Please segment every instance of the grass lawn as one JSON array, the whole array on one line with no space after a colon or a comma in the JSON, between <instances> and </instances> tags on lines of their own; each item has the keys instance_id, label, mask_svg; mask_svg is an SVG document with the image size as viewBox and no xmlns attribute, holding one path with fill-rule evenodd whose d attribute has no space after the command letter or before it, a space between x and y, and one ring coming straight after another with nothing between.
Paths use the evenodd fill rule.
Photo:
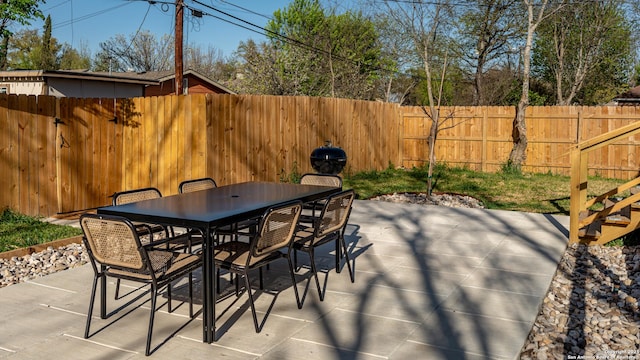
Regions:
<instances>
[{"instance_id":1,"label":"grass lawn","mask_svg":"<svg viewBox=\"0 0 640 360\"><path fill-rule=\"evenodd\" d=\"M527 212L569 215L570 193L570 177L548 174L525 174L504 172L492 173L483 173L461 168L451 168L441 165L436 167L433 177L434 192L463 194L482 200L486 208ZM383 171L374 171L345 176L344 182L345 188L354 188L359 199L367 199L378 195L399 192L426 192L428 176L427 167L407 170L388 169ZM606 179L595 177L589 179L589 196L594 196L616 187L626 181L615 179Z\"/></svg>"},{"instance_id":2,"label":"grass lawn","mask_svg":"<svg viewBox=\"0 0 640 360\"><path fill-rule=\"evenodd\" d=\"M3 252L49 242L60 239L63 239L82 234L80 229L69 226L56 225L40 221L36 218L31 217L19 214L10 210L6 209L0 214L0 252Z\"/></svg>"},{"instance_id":3,"label":"grass lawn","mask_svg":"<svg viewBox=\"0 0 640 360\"><path fill-rule=\"evenodd\" d=\"M434 192L464 194L481 200L487 209L495 209L569 215L570 177L549 174L525 174L504 172L486 173L438 165L433 176ZM9 210L3 210L0 219L0 252L1 252L80 235L82 230L69 226L61 226L42 222L35 218L21 215ZM382 171L372 171L353 174L344 174L344 188L354 188L359 199L367 199L378 195L399 192L427 192L426 184L428 178L427 167L405 170L392 168ZM589 196L597 195L614 188L626 181L614 179L595 178L589 179ZM294 176L286 180L294 180Z\"/></svg>"}]
</instances>

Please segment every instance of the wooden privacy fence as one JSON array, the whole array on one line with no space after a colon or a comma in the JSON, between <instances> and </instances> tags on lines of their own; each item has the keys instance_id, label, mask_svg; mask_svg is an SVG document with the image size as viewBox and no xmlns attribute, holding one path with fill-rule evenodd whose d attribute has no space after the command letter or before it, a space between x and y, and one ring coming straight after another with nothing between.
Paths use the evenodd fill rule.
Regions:
<instances>
[{"instance_id":1,"label":"wooden privacy fence","mask_svg":"<svg viewBox=\"0 0 640 360\"><path fill-rule=\"evenodd\" d=\"M421 108L382 103L329 98L199 94L195 95L121 99L85 99L0 95L0 203L0 209L8 207L25 214L47 216L110 204L112 194L117 191L151 186L159 188L164 195L176 194L179 181L210 175L220 185L253 180L277 181L291 174L310 172L309 157L312 150L330 140L348 154L347 172L384 169L390 165L410 167L426 163L430 121ZM570 148L578 142L635 121L639 118L635 107L530 107L527 117L529 145L525 171L550 172L569 174L571 164L569 158ZM436 153L438 161L485 171L496 171L505 163L511 149L511 125L514 113L512 107L457 107L442 109L442 116L452 115L452 127L440 133ZM637 175L637 138L631 137L621 143L603 148L589 156L590 171L609 177L632 177Z\"/></svg>"},{"instance_id":2,"label":"wooden privacy fence","mask_svg":"<svg viewBox=\"0 0 640 360\"><path fill-rule=\"evenodd\" d=\"M5 95L0 95L0 125L4 130L0 135L0 184L0 209L8 207L25 214L45 216L93 208L110 204L112 194L117 191L151 186L156 187L165 195L177 194L179 181L210 175L220 185L252 180L277 181L295 172L302 173L311 171L308 158L312 150L330 140L348 153L348 170L381 169L400 162L399 106L385 103L322 98L198 94L194 95L122 99L82 99Z\"/></svg>"},{"instance_id":3,"label":"wooden privacy fence","mask_svg":"<svg viewBox=\"0 0 640 360\"><path fill-rule=\"evenodd\" d=\"M523 167L524 172L548 173L571 175L570 153L578 143L640 120L640 107L619 106L580 107L576 106L528 107L526 118L528 142L527 159ZM436 141L436 156L438 161L454 166L465 166L475 170L492 172L500 170L507 162L512 146L512 125L515 114L515 107L446 107L441 110L441 130ZM634 135L590 153L588 162L589 174L612 178L629 179L638 176L640 153L640 135ZM428 141L431 119L421 107L403 107L403 130L402 165L406 167L420 166L428 162Z\"/></svg>"}]
</instances>

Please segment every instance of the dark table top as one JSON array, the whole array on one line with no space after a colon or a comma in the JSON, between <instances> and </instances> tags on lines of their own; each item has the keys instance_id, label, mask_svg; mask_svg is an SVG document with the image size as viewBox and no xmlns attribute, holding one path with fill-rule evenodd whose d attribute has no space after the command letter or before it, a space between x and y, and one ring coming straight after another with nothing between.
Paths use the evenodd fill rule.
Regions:
<instances>
[{"instance_id":1,"label":"dark table top","mask_svg":"<svg viewBox=\"0 0 640 360\"><path fill-rule=\"evenodd\" d=\"M268 207L294 200L311 201L328 196L341 190L331 187L282 183L258 182L246 182L199 191L169 196L122 205L102 207L96 211L100 214L104 214L124 216L133 221L139 221L186 227L200 227L224 225L244 219L261 215Z\"/></svg>"}]
</instances>

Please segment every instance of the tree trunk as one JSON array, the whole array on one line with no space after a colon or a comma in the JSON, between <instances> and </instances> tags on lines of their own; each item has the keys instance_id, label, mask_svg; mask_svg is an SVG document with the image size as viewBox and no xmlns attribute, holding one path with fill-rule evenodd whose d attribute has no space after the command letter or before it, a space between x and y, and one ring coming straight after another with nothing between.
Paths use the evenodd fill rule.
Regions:
<instances>
[{"instance_id":1,"label":"tree trunk","mask_svg":"<svg viewBox=\"0 0 640 360\"><path fill-rule=\"evenodd\" d=\"M427 186L428 196L431 196L433 188L433 183L432 179L433 175L433 170L436 162L435 153L435 146L437 138L439 123L439 109L432 108L432 122L430 130L429 143L429 158L428 175Z\"/></svg>"},{"instance_id":2,"label":"tree trunk","mask_svg":"<svg viewBox=\"0 0 640 360\"><path fill-rule=\"evenodd\" d=\"M514 118L512 134L513 146L509 158L509 165L521 171L522 166L526 160L526 151L528 143L527 137L526 120L525 116L527 105L525 101L521 100L516 107L516 113Z\"/></svg>"}]
</instances>

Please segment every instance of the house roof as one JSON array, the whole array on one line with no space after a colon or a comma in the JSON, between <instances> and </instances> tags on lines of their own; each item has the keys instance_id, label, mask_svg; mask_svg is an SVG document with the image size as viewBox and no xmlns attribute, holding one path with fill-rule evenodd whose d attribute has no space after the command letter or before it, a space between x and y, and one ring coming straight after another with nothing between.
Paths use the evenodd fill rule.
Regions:
<instances>
[{"instance_id":1,"label":"house roof","mask_svg":"<svg viewBox=\"0 0 640 360\"><path fill-rule=\"evenodd\" d=\"M145 85L154 85L159 84L157 80L143 78L130 75L126 73L103 73L91 72L84 70L53 70L49 71L37 70L14 70L12 71L0 71L0 81L7 81L44 80L47 78L62 78L86 80L109 82L114 82Z\"/></svg>"},{"instance_id":2,"label":"house roof","mask_svg":"<svg viewBox=\"0 0 640 360\"><path fill-rule=\"evenodd\" d=\"M615 100L619 102L640 102L640 86L637 86L630 89L626 92L617 96L616 96Z\"/></svg>"},{"instance_id":3,"label":"house roof","mask_svg":"<svg viewBox=\"0 0 640 360\"><path fill-rule=\"evenodd\" d=\"M125 73L133 76L137 76L143 79L155 80L159 82L162 82L176 78L175 77L175 72L173 70L169 70L165 71L153 71L137 73ZM183 72L183 76L191 75L200 79L200 80L220 89L230 94L234 94L236 93L223 85L192 69L188 69Z\"/></svg>"}]
</instances>

